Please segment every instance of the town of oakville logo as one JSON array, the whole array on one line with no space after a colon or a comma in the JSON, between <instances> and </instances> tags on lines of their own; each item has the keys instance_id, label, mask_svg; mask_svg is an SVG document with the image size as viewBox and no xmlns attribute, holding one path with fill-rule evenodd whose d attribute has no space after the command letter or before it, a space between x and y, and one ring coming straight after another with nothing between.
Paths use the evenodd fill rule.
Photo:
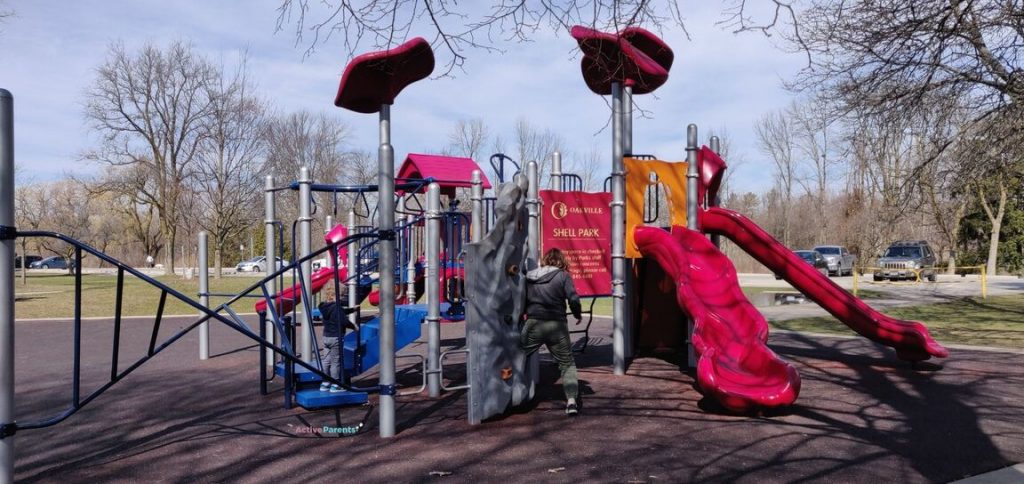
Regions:
<instances>
[{"instance_id":1,"label":"town of oakville logo","mask_svg":"<svg viewBox=\"0 0 1024 484\"><path fill-rule=\"evenodd\" d=\"M568 212L568 208L566 204L562 202L556 202L552 204L551 211L552 216L556 219L562 219L566 216Z\"/></svg>"}]
</instances>

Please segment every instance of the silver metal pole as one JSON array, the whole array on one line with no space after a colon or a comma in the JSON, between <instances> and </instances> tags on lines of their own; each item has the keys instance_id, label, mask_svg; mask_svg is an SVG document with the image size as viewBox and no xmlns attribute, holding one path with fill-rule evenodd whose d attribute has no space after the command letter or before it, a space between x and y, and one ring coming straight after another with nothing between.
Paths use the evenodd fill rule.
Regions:
<instances>
[{"instance_id":1,"label":"silver metal pole","mask_svg":"<svg viewBox=\"0 0 1024 484\"><path fill-rule=\"evenodd\" d=\"M390 142L391 135L390 122L390 105L386 104L381 106L379 121L380 143L378 155L378 212L380 293L379 316L379 369L380 403L379 420L381 437L390 437L395 435L395 319L394 300L395 294L394 279L396 268L394 222L394 152Z\"/></svg>"},{"instance_id":2,"label":"silver metal pole","mask_svg":"<svg viewBox=\"0 0 1024 484\"><path fill-rule=\"evenodd\" d=\"M300 168L299 181L299 203L300 213L299 222L300 240L299 259L311 254L311 184L310 169L304 166ZM314 361L312 345L312 334L313 326L312 315L305 312L304 305L298 305L301 310L300 345L299 350L303 361L310 363ZM306 261L301 264L303 284L307 291L311 286L312 261ZM301 298L311 297L311 293L301 294Z\"/></svg>"},{"instance_id":3,"label":"silver metal pole","mask_svg":"<svg viewBox=\"0 0 1024 484\"><path fill-rule=\"evenodd\" d=\"M276 214L274 184L274 178L271 174L265 177L265 250L267 269L267 275L278 270L276 259L278 255L276 249L275 239L276 223ZM268 317L266 323L266 336L269 341L276 342L277 338L274 322ZM274 366L275 352L269 346L266 350L266 360L269 366ZM276 278L268 282L267 289L271 295L276 294ZM271 314L268 308L268 316Z\"/></svg>"},{"instance_id":4,"label":"silver metal pole","mask_svg":"<svg viewBox=\"0 0 1024 484\"><path fill-rule=\"evenodd\" d=\"M360 243L351 243L347 249L347 259L348 295L348 307L356 307L358 304L358 279L362 276L357 272ZM350 236L355 234L356 216L354 210L350 210L348 214L348 233ZM358 312L353 312L349 314L349 320L353 325L358 324Z\"/></svg>"},{"instance_id":5,"label":"silver metal pole","mask_svg":"<svg viewBox=\"0 0 1024 484\"><path fill-rule=\"evenodd\" d=\"M612 190L611 217L612 245L611 249L613 306L613 365L614 375L625 375L626 359L626 331L627 325L626 294L624 284L626 271L624 247L625 235L625 199L624 170L622 144L622 91L620 83L614 82L611 87L613 112L612 117Z\"/></svg>"},{"instance_id":6,"label":"silver metal pole","mask_svg":"<svg viewBox=\"0 0 1024 484\"><path fill-rule=\"evenodd\" d=\"M208 234L205 230L198 233L198 250L199 284L200 302L202 306L208 308L210 307L209 286L208 241ZM203 322L199 327L199 356L200 360L207 360L209 357L209 327L208 322Z\"/></svg>"},{"instance_id":7,"label":"silver metal pole","mask_svg":"<svg viewBox=\"0 0 1024 484\"><path fill-rule=\"evenodd\" d=\"M632 100L633 90L632 86L627 85L623 88L622 109L621 141L622 147L622 157L633 155L632 138L633 104ZM623 325L624 331L623 336L624 356L627 360L633 356L633 349L634 329L631 323L632 314L627 306L623 312ZM627 267L623 275L623 295L627 296L633 293L636 283L633 271L628 269L628 263L623 258L623 265ZM625 237L625 227L622 228L623 237ZM626 224L624 215L622 225ZM629 301L628 296L623 301Z\"/></svg>"},{"instance_id":8,"label":"silver metal pole","mask_svg":"<svg viewBox=\"0 0 1024 484\"><path fill-rule=\"evenodd\" d=\"M441 390L440 367L440 284L439 274L440 258L441 207L440 196L440 186L436 183L431 183L428 188L427 195L427 221L425 247L427 268L426 269L426 295L428 311L426 319L428 328L428 372L427 377L428 391L429 397L439 397ZM480 171L474 171L474 176L478 175Z\"/></svg>"},{"instance_id":9,"label":"silver metal pole","mask_svg":"<svg viewBox=\"0 0 1024 484\"><path fill-rule=\"evenodd\" d=\"M710 136L709 148L714 152L720 155L720 140L718 136ZM711 235L711 240L714 246L720 248L721 246L721 236L718 234ZM717 192L712 200L705 200L705 203L709 206L719 206L720 202Z\"/></svg>"},{"instance_id":10,"label":"silver metal pole","mask_svg":"<svg viewBox=\"0 0 1024 484\"><path fill-rule=\"evenodd\" d=\"M699 183L697 161L698 139L697 125L690 123L687 127L687 145L686 149L688 166L687 171L687 228L698 231L698 203L697 199ZM693 329L693 321L691 316L687 321L687 329L686 340L689 368L696 368L696 356L692 341Z\"/></svg>"},{"instance_id":11,"label":"silver metal pole","mask_svg":"<svg viewBox=\"0 0 1024 484\"><path fill-rule=\"evenodd\" d=\"M556 151L552 155L551 187L553 190L560 191L562 190L562 161L560 152Z\"/></svg>"},{"instance_id":12,"label":"silver metal pole","mask_svg":"<svg viewBox=\"0 0 1024 484\"><path fill-rule=\"evenodd\" d=\"M325 219L325 223L324 232L326 234L330 232L333 229L334 225L334 220L332 215L326 215ZM328 256L328 260L330 261L330 259Z\"/></svg>"},{"instance_id":13,"label":"silver metal pole","mask_svg":"<svg viewBox=\"0 0 1024 484\"><path fill-rule=\"evenodd\" d=\"M482 174L480 170L473 170L471 177L471 238L472 243L478 242L482 239L484 222L483 217L483 193Z\"/></svg>"},{"instance_id":14,"label":"silver metal pole","mask_svg":"<svg viewBox=\"0 0 1024 484\"><path fill-rule=\"evenodd\" d=\"M632 132L633 110L633 104L632 100L633 90L632 86L626 85L623 90L623 95L622 104L623 108L622 129L622 144L623 156L631 156L633 153Z\"/></svg>"},{"instance_id":15,"label":"silver metal pole","mask_svg":"<svg viewBox=\"0 0 1024 484\"><path fill-rule=\"evenodd\" d=\"M538 266L540 258L540 223L539 218L540 214L539 203L539 168L536 161L531 161L527 163L527 175L528 187L526 205L528 210L527 243L527 271L534 269Z\"/></svg>"},{"instance_id":16,"label":"silver metal pole","mask_svg":"<svg viewBox=\"0 0 1024 484\"><path fill-rule=\"evenodd\" d=\"M15 345L14 294L14 250L15 240L13 234L15 222L14 203L15 184L14 179L14 140L13 95L5 89L0 89L0 228L6 235L0 239L0 425L6 426L14 424ZM14 434L0 437L0 482L5 484L13 482L15 454Z\"/></svg>"},{"instance_id":17,"label":"silver metal pole","mask_svg":"<svg viewBox=\"0 0 1024 484\"><path fill-rule=\"evenodd\" d=\"M408 241L406 245L408 251L407 276L406 300L408 304L414 304L416 296L415 281L416 270L415 265L417 260L415 227L411 224L415 217L411 213L406 215ZM415 196L411 194L408 196Z\"/></svg>"}]
</instances>

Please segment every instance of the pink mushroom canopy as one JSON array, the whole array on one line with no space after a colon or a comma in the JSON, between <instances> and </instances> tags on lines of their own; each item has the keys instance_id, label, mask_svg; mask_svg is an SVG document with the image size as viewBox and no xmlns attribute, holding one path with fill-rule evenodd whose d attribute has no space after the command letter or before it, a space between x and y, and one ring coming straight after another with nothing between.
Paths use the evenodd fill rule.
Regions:
<instances>
[{"instance_id":1,"label":"pink mushroom canopy","mask_svg":"<svg viewBox=\"0 0 1024 484\"><path fill-rule=\"evenodd\" d=\"M633 94L644 94L652 92L665 83L674 58L673 51L658 37L645 29L630 26L617 34L606 33L582 26L574 26L570 32L577 41L584 55L581 61L581 70L588 88L600 95L611 94L611 84L615 81L633 87Z\"/></svg>"},{"instance_id":2,"label":"pink mushroom canopy","mask_svg":"<svg viewBox=\"0 0 1024 484\"><path fill-rule=\"evenodd\" d=\"M429 43L421 37L417 37L391 49L359 55L349 62L341 79L335 101L336 106L362 113L376 113L385 104L393 104L396 97L408 85L425 78L431 74L435 65L434 55Z\"/></svg>"}]
</instances>

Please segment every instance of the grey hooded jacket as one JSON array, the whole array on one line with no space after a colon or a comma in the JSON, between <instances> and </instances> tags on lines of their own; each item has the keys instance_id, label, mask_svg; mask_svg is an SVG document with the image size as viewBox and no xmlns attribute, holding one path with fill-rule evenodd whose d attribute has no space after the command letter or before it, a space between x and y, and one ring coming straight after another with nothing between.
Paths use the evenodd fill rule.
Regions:
<instances>
[{"instance_id":1,"label":"grey hooded jacket","mask_svg":"<svg viewBox=\"0 0 1024 484\"><path fill-rule=\"evenodd\" d=\"M554 266L542 266L527 273L527 300L526 313L530 319L566 321L566 311L565 302L568 301L570 310L577 320L581 318L581 306L580 301L571 278L568 273Z\"/></svg>"}]
</instances>

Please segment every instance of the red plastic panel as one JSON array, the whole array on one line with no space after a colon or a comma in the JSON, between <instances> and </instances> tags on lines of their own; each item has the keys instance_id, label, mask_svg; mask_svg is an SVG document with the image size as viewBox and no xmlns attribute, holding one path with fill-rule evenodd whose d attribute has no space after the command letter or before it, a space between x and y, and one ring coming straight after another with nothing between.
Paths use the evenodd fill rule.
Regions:
<instances>
[{"instance_id":1,"label":"red plastic panel","mask_svg":"<svg viewBox=\"0 0 1024 484\"><path fill-rule=\"evenodd\" d=\"M433 52L428 42L422 38L417 37L395 48L383 51L367 53L356 57L347 65L341 80L335 102L336 106L362 113L376 113L385 104L393 104L396 97L407 86L430 75L434 69L435 63Z\"/></svg>"},{"instance_id":2,"label":"red plastic panel","mask_svg":"<svg viewBox=\"0 0 1024 484\"><path fill-rule=\"evenodd\" d=\"M611 83L616 82L629 83L633 88L633 94L644 94L654 91L668 80L668 69L671 65L673 56L670 50L665 54L666 45L644 29L635 29L629 33L631 38L642 39L641 44L635 46L623 35L608 34L580 26L573 26L570 33L577 40L584 55L581 61L581 68L585 82L592 91L600 95L611 94ZM668 65L663 65L650 56L652 55L663 62L667 61ZM641 47L653 49L649 52L642 51Z\"/></svg>"},{"instance_id":3,"label":"red plastic panel","mask_svg":"<svg viewBox=\"0 0 1024 484\"><path fill-rule=\"evenodd\" d=\"M706 232L724 235L768 268L773 271L860 335L895 349L899 358L908 361L920 361L935 357L948 357L948 351L933 339L924 325L920 322L899 320L878 312L819 272L751 221L739 213L720 208L712 208L700 214L701 228Z\"/></svg>"},{"instance_id":4,"label":"red plastic panel","mask_svg":"<svg viewBox=\"0 0 1024 484\"><path fill-rule=\"evenodd\" d=\"M732 262L702 234L676 225L671 234L654 227L637 227L634 238L644 256L654 259L676 282L676 300L694 319L693 345L698 356L697 377L699 388L707 395L717 400L727 409L738 412L790 405L796 400L800 387L798 372L766 346L768 323L741 292Z\"/></svg>"}]
</instances>

